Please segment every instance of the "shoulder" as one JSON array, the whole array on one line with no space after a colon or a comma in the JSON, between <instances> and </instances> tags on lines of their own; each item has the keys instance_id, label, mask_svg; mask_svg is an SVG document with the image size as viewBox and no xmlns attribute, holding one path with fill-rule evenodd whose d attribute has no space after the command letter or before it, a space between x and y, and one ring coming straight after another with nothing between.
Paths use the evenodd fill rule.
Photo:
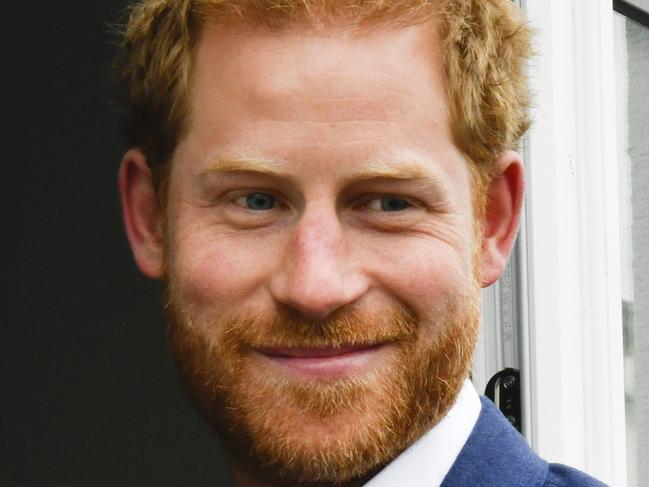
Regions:
<instances>
[{"instance_id":1,"label":"shoulder","mask_svg":"<svg viewBox=\"0 0 649 487\"><path fill-rule=\"evenodd\" d=\"M559 464L550 464L547 478L546 479L545 486L550 487L605 487L605 484L593 478L582 472L567 466Z\"/></svg>"},{"instance_id":2,"label":"shoulder","mask_svg":"<svg viewBox=\"0 0 649 487\"><path fill-rule=\"evenodd\" d=\"M482 398L482 410L475 426L452 468L442 483L442 487L461 487L465 486L498 487L542 487L548 475L548 464L531 450L524 439L509 423L488 399Z\"/></svg>"},{"instance_id":3,"label":"shoulder","mask_svg":"<svg viewBox=\"0 0 649 487\"><path fill-rule=\"evenodd\" d=\"M467 486L482 487L606 487L604 484L583 473L569 467L557 464L549 464L534 453L525 440L509 423L488 399L482 398L482 408L479 418L468 440L450 471L442 483L442 487L463 487Z\"/></svg>"}]
</instances>

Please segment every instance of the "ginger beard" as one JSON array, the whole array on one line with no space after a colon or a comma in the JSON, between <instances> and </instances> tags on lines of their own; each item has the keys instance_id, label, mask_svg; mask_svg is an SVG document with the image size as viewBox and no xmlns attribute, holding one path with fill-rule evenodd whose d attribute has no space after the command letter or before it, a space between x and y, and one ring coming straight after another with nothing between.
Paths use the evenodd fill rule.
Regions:
<instances>
[{"instance_id":1,"label":"ginger beard","mask_svg":"<svg viewBox=\"0 0 649 487\"><path fill-rule=\"evenodd\" d=\"M166 312L170 342L183 385L191 399L220 437L236 465L251 477L288 485L313 484L338 484L363 477L378 471L441 419L452 405L469 371L479 323L480 289L475 279L463 290L457 291L436 309L434 322L423 321L405 308L395 307L367 312L354 309L341 309L323 321L305 320L289 310L280 310L269 316L253 316L237 313L220 316L194 315L196 307L183 302L171 275L166 288ZM365 375L327 380L300 380L279 374L263 365L252 350L263 346L314 347L388 342L396 350L385 363Z\"/></svg>"}]
</instances>

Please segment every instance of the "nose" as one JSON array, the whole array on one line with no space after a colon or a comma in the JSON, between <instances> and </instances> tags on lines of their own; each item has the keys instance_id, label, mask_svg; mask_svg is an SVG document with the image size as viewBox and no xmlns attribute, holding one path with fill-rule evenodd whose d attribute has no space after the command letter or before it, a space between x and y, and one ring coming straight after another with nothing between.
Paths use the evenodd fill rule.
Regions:
<instances>
[{"instance_id":1,"label":"nose","mask_svg":"<svg viewBox=\"0 0 649 487\"><path fill-rule=\"evenodd\" d=\"M294 309L306 318L316 320L323 319L336 310L357 300L368 290L368 282L358 267L335 211L329 211L305 211L293 230L278 268L271 279L271 293L276 302Z\"/></svg>"}]
</instances>

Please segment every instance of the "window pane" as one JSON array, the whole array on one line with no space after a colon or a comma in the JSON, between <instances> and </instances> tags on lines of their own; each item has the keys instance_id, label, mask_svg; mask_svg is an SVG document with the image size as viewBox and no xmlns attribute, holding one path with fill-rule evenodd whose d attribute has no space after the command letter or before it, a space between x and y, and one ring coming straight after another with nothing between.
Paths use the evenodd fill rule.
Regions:
<instances>
[{"instance_id":1,"label":"window pane","mask_svg":"<svg viewBox=\"0 0 649 487\"><path fill-rule=\"evenodd\" d=\"M629 487L643 486L649 477L649 384L649 28L617 14L615 19L618 145L619 149L618 159L620 179L620 220L624 338L628 466L629 472Z\"/></svg>"}]
</instances>

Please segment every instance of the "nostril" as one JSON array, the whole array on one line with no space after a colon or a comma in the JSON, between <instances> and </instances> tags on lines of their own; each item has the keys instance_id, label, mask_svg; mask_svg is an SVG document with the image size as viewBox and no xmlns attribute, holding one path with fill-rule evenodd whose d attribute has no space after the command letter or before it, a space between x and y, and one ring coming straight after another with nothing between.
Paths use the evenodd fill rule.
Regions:
<instances>
[{"instance_id":1,"label":"nostril","mask_svg":"<svg viewBox=\"0 0 649 487\"><path fill-rule=\"evenodd\" d=\"M311 320L320 320L324 319L340 307L347 304L340 293L334 293L332 289L325 294L321 292L317 294L311 292L305 292L304 288L294 291L287 301L286 304L297 311L304 317Z\"/></svg>"},{"instance_id":2,"label":"nostril","mask_svg":"<svg viewBox=\"0 0 649 487\"><path fill-rule=\"evenodd\" d=\"M323 320L340 308L354 303L367 292L369 285L367 280L359 273L350 273L342 274L334 269L327 273L316 276L312 274L295 272L295 268L292 272L275 276L271 285L271 292L275 301L281 306L290 308L303 317L312 320Z\"/></svg>"}]
</instances>

